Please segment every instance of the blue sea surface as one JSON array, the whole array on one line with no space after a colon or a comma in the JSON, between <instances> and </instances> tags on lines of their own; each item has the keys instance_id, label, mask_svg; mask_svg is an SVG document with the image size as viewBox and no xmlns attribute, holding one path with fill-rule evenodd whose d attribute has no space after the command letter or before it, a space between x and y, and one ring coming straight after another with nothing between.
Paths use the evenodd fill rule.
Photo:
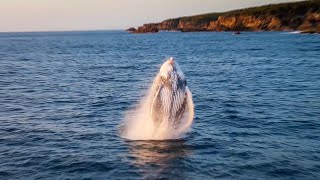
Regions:
<instances>
[{"instance_id":1,"label":"blue sea surface","mask_svg":"<svg viewBox=\"0 0 320 180\"><path fill-rule=\"evenodd\" d=\"M230 33L202 32L192 33L163 32L155 34L131 34L121 31L91 31L87 32L45 32L23 33L0 33L0 179L173 179L320 179L320 36L295 34L280 32L250 32L235 36ZM133 141L121 138L118 128L124 118L125 112L134 106L146 91L162 63L172 55L179 64L187 77L188 85L193 94L196 116L192 130L181 139L157 141Z\"/></svg>"}]
</instances>

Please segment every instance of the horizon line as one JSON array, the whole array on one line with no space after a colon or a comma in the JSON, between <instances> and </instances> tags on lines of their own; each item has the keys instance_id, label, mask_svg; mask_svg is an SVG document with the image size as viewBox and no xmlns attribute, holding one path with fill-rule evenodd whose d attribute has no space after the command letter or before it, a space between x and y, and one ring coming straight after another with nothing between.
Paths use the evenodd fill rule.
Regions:
<instances>
[{"instance_id":1,"label":"horizon line","mask_svg":"<svg viewBox=\"0 0 320 180\"><path fill-rule=\"evenodd\" d=\"M81 32L98 31L125 31L125 29L72 29L68 30L30 30L14 31L0 31L0 33L39 33L44 32L42 33L59 32Z\"/></svg>"}]
</instances>

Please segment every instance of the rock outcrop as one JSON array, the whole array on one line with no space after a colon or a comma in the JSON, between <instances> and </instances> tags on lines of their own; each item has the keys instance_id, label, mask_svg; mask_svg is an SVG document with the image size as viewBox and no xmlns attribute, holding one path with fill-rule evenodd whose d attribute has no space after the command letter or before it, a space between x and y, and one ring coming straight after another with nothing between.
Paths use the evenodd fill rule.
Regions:
<instances>
[{"instance_id":1,"label":"rock outcrop","mask_svg":"<svg viewBox=\"0 0 320 180\"><path fill-rule=\"evenodd\" d=\"M126 29L126 31L131 32L136 32L137 30L133 27Z\"/></svg>"},{"instance_id":2,"label":"rock outcrop","mask_svg":"<svg viewBox=\"0 0 320 180\"><path fill-rule=\"evenodd\" d=\"M307 1L292 3L287 3L263 6L238 10L222 13L215 13L193 16L169 19L159 23L155 23L145 24L132 32L138 33L157 32L162 30L187 32L194 31L300 31L304 33L320 33L320 0L313 0L311 1Z\"/></svg>"},{"instance_id":3,"label":"rock outcrop","mask_svg":"<svg viewBox=\"0 0 320 180\"><path fill-rule=\"evenodd\" d=\"M138 29L133 28L129 28L127 31L134 33L155 33L159 32L159 29L158 29L156 24L152 23L150 24L144 24L143 26L136 28Z\"/></svg>"}]
</instances>

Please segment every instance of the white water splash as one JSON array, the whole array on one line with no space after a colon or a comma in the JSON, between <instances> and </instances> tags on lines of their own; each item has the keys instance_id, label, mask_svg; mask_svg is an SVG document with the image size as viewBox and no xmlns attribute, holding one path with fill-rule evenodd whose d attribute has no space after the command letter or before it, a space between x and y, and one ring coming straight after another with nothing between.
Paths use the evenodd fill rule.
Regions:
<instances>
[{"instance_id":1,"label":"white water splash","mask_svg":"<svg viewBox=\"0 0 320 180\"><path fill-rule=\"evenodd\" d=\"M188 97L187 100L187 109L183 115L180 124L178 128L173 127L168 121L168 119L164 117L160 125L155 126L154 122L151 117L150 108L155 94L157 90L157 84L159 84L159 79L160 73L156 76L154 81L146 95L142 98L135 108L127 112L125 118L124 122L121 126L121 136L127 139L134 140L155 140L174 139L178 139L189 130L192 124L194 116L194 105L192 99L192 95L187 86L186 91Z\"/></svg>"},{"instance_id":2,"label":"white water splash","mask_svg":"<svg viewBox=\"0 0 320 180\"><path fill-rule=\"evenodd\" d=\"M301 31L290 31L292 32L287 32L287 34L301 34L303 32Z\"/></svg>"}]
</instances>

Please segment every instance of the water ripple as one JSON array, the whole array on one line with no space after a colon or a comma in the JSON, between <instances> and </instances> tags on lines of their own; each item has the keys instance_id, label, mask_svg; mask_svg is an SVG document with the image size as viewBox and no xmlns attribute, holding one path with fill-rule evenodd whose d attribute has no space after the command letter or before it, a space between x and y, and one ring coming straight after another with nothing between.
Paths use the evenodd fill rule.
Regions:
<instances>
[{"instance_id":1,"label":"water ripple","mask_svg":"<svg viewBox=\"0 0 320 180\"><path fill-rule=\"evenodd\" d=\"M237 38L228 33L189 33L129 34L119 31L98 31L92 32L5 33L0 34L0 179L172 179L210 179L214 178L227 179L316 179L320 177L320 122L320 91L319 48L320 36L261 32L257 33L245 33ZM180 140L157 141L127 141L119 136L118 127L124 116L124 112L136 104L147 88L162 62L173 55L178 61L187 77L189 87L193 93L196 114L193 129Z\"/></svg>"}]
</instances>

